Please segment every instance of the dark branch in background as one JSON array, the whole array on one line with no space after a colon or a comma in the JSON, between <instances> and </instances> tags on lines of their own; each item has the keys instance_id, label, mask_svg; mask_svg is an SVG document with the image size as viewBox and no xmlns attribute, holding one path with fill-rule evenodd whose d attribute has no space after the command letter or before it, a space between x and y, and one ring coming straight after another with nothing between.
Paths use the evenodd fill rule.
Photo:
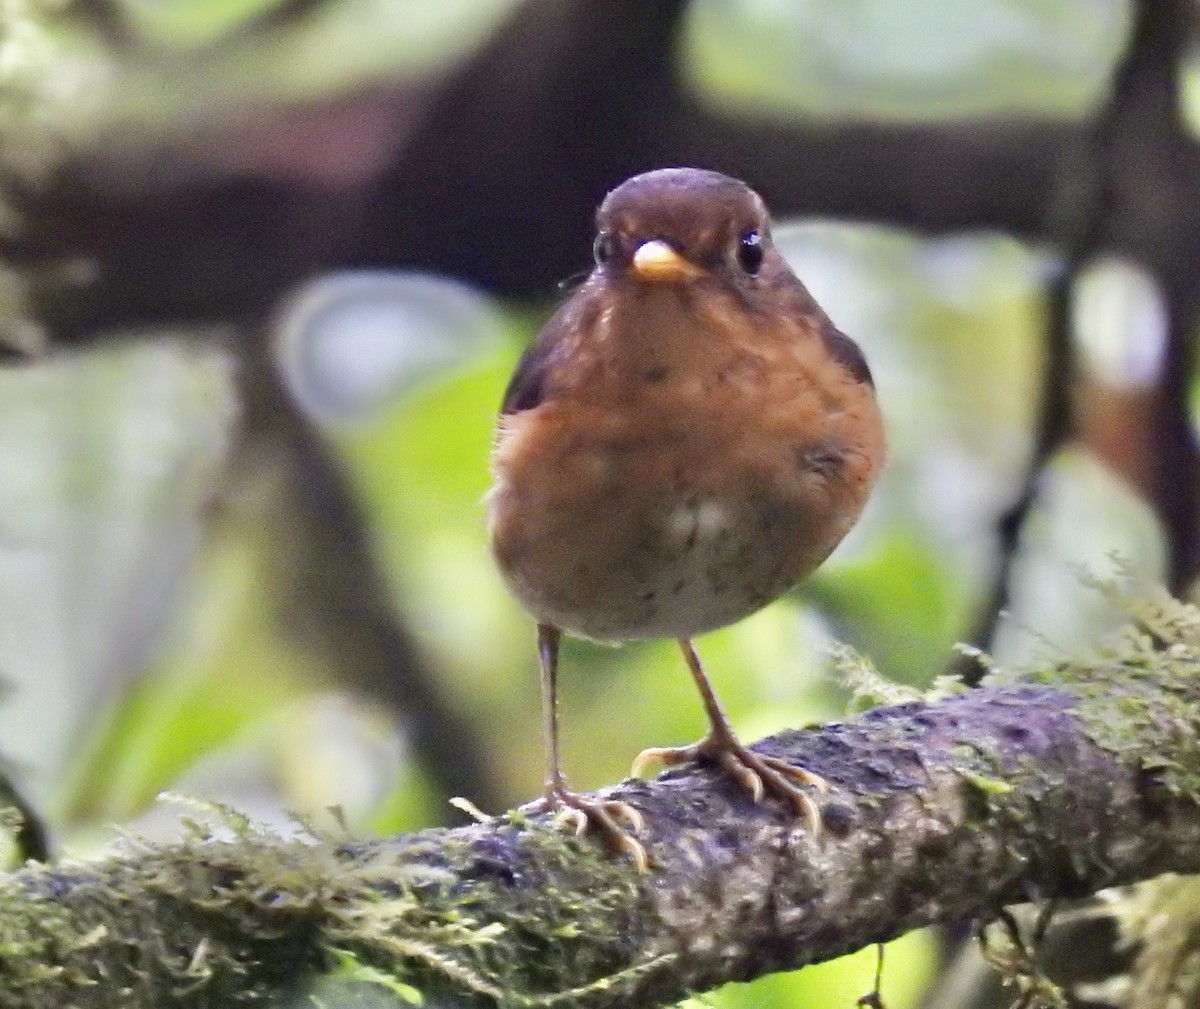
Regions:
<instances>
[{"instance_id":1,"label":"dark branch in background","mask_svg":"<svg viewBox=\"0 0 1200 1009\"><path fill-rule=\"evenodd\" d=\"M1166 352L1162 363L1152 438L1157 448L1154 458L1155 494L1153 504L1163 527L1169 550L1168 585L1180 594L1191 592L1200 573L1200 461L1198 456L1191 397L1196 361L1195 344L1200 327L1200 299L1195 277L1188 277L1186 289L1165 288L1171 313Z\"/></svg>"},{"instance_id":2,"label":"dark branch in background","mask_svg":"<svg viewBox=\"0 0 1200 1009\"><path fill-rule=\"evenodd\" d=\"M225 321L258 317L291 284L313 271L350 265L418 267L450 273L503 294L544 297L587 260L591 211L606 190L631 172L668 163L701 163L746 176L768 195L778 215L841 215L932 232L989 227L1030 239L1062 238L1063 182L1080 170L1079 151L1091 151L1096 128L1086 122L993 120L943 124L819 123L709 108L680 80L677 47L687 3L617 0L599 6L583 0L530 0L482 49L446 78L357 96L360 110L381 104L402 110L401 118L365 117L359 128L395 138L365 179L302 181L255 157L254 136L203 133L140 185L130 185L129 172L148 153L127 143L69 160L49 184L9 194L29 212L28 228L6 251L31 263L66 255L94 254L102 266L94 282L72 294L54 283L42 291L40 310L59 340L89 339L111 326L186 316ZM1168 209L1126 217L1127 201L1118 201L1105 237L1115 251L1129 253L1158 244L1169 225L1187 224L1174 184ZM1155 115L1127 123L1120 144L1151 145L1165 124ZM239 145L237 168L211 149ZM1190 145L1173 154L1196 162ZM329 103L331 117L347 103L340 98ZM1161 182L1149 196L1162 199Z\"/></svg>"},{"instance_id":3,"label":"dark branch in background","mask_svg":"<svg viewBox=\"0 0 1200 1009\"><path fill-rule=\"evenodd\" d=\"M1197 467L1186 404L1200 287L1200 156L1178 122L1176 78L1179 55L1192 33L1186 0L1143 0L1111 97L1094 122L1000 120L918 125L772 119L707 106L688 91L678 64L685 0L529 0L484 47L445 75L330 100L326 123L346 122L374 140L375 161L350 178L282 170L259 131L208 128L148 152L123 135L76 153L37 187L6 180L6 196L26 220L3 247L7 261L27 267L38 317L58 343L86 342L114 329L213 320L240 326L251 358L262 320L288 288L313 272L348 266L408 266L447 272L503 294L544 296L586 261L590 212L605 190L633 171L668 163L700 163L747 177L768 196L779 215L839 215L933 232L982 227L1065 244L1068 267L1051 299L1051 337L1065 355L1067 286L1074 267L1091 251L1106 250L1141 261L1162 284L1171 315L1171 340L1159 414L1156 505L1172 540L1172 583L1183 587L1200 569ZM1049 361L1034 468L1061 438L1065 382L1052 372L1065 358ZM1037 479L1033 471L999 535L1006 544L991 609L1002 606L1012 548ZM387 613L378 573L346 584L345 612ZM89 257L98 264L92 281L68 288L48 266ZM298 138L322 135L304 128L321 109L273 112L276 137L295 114ZM319 454L305 462L318 485L333 488L342 478ZM314 541L316 550L331 550L361 534L345 525ZM387 634L380 634L369 667L383 670L393 661ZM304 560L315 573L339 567L335 555L315 553ZM309 2L278 7L281 18L306 16ZM332 523L354 523L353 510L334 508Z\"/></svg>"},{"instance_id":4,"label":"dark branch in background","mask_svg":"<svg viewBox=\"0 0 1200 1009\"><path fill-rule=\"evenodd\" d=\"M514 17L433 100L423 123L381 178L372 202L390 211L372 216L358 255L365 265L403 265L444 270L500 292L546 298L559 280L590 264L592 214L606 191L631 173L654 162L643 123L647 112L675 96L673 50L687 5L685 0L661 0L650 4L629 0L598 4L582 0L537 0L522 6ZM444 228L445 208L458 204L460 227Z\"/></svg>"},{"instance_id":5,"label":"dark branch in background","mask_svg":"<svg viewBox=\"0 0 1200 1009\"><path fill-rule=\"evenodd\" d=\"M96 36L115 51L121 51L134 44L125 13L120 7L118 0L89 0L89 3L79 5L76 15L80 23L87 25Z\"/></svg>"},{"instance_id":6,"label":"dark branch in background","mask_svg":"<svg viewBox=\"0 0 1200 1009\"><path fill-rule=\"evenodd\" d=\"M1181 87L1182 62L1196 34L1197 12L1193 3L1156 4L1142 0L1142 17L1159 42L1162 55L1155 74L1147 73L1143 115L1155 109L1162 124L1163 159L1168 166L1180 163L1185 167L1178 173L1179 208L1187 216L1176 223L1183 233L1169 263L1157 263L1157 272L1168 307L1167 347L1161 367L1153 439L1156 446L1154 507L1164 526L1169 549L1168 585L1177 593L1187 592L1200 574L1200 466L1191 401L1191 387L1195 377L1196 341L1200 333L1200 284L1197 276L1200 251L1200 221L1195 196L1200 183L1195 138L1188 133L1182 120Z\"/></svg>"},{"instance_id":7,"label":"dark branch in background","mask_svg":"<svg viewBox=\"0 0 1200 1009\"><path fill-rule=\"evenodd\" d=\"M137 165L148 155L127 142L102 146L102 154L79 153L48 185L11 194L29 211L28 228L7 251L27 263L93 254L101 265L94 282L74 292L52 283L41 291L39 310L59 340L88 340L108 328L181 317L240 321L266 313L282 291L310 272L349 265L416 267L450 273L502 294L544 297L588 260L591 212L606 190L634 171L669 163L699 163L746 176L765 192L779 215L841 215L935 232L984 226L1042 238L1063 157L1084 127L1075 123L994 121L929 125L807 122L725 112L699 104L679 78L676 49L686 4L680 0L649 5L637 0L531 0L490 42L445 80L357 96L358 109L401 108L399 120L380 112L362 118L361 130L384 130L391 147L365 180L302 182L255 160L255 136L202 133L149 175ZM330 115L344 114L345 99L330 101Z\"/></svg>"},{"instance_id":8,"label":"dark branch in background","mask_svg":"<svg viewBox=\"0 0 1200 1009\"><path fill-rule=\"evenodd\" d=\"M435 830L388 841L283 843L246 831L234 843L203 840L86 865L24 871L0 881L0 1003L11 1009L51 1006L199 1007L267 996L346 956L424 994L427 1005L645 1007L669 1004L686 993L823 960L930 923L994 918L1006 905L1031 899L1071 898L1168 872L1200 871L1200 738L1196 614L1189 613L1186 644L1162 653L1131 637L1115 652L937 702L877 709L851 722L780 734L758 746L815 770L834 785L822 802L826 830L815 839L798 819L771 803L756 806L736 784L699 769L679 769L653 782L628 782L603 794L637 806L647 821L642 837L655 866L645 876L592 842L549 829L545 818L514 815L451 831Z\"/></svg>"},{"instance_id":9,"label":"dark branch in background","mask_svg":"<svg viewBox=\"0 0 1200 1009\"><path fill-rule=\"evenodd\" d=\"M1021 530L1036 500L1043 471L1071 433L1071 389L1076 367L1072 336L1072 292L1080 271L1095 247L1085 239L1056 272L1047 295L1047 312L1045 336L1046 353L1039 407L1030 459L1016 498L1001 515L997 524L996 565L990 590L964 642L985 651L990 648L1002 614L1009 604L1012 574L1020 544ZM978 686L988 669L973 652L961 652L952 660L948 672L969 686Z\"/></svg>"},{"instance_id":10,"label":"dark branch in background","mask_svg":"<svg viewBox=\"0 0 1200 1009\"><path fill-rule=\"evenodd\" d=\"M1189 0L1138 0L1127 61L1118 77L1104 159L1114 210L1107 227L1106 243L1144 265L1160 286L1168 312L1167 350L1162 365L1151 443L1155 446L1152 504L1163 525L1169 553L1168 582L1174 591L1184 592L1200 573L1200 465L1188 399L1194 372L1194 348L1200 317L1200 213L1195 194L1200 190L1200 151L1183 123L1180 96L1181 65L1196 33L1196 9Z\"/></svg>"},{"instance_id":11,"label":"dark branch in background","mask_svg":"<svg viewBox=\"0 0 1200 1009\"><path fill-rule=\"evenodd\" d=\"M1113 162L1122 157L1119 128L1132 101L1139 72L1155 42L1144 29L1145 10L1137 28L1132 32L1123 57L1113 75L1110 95L1087 129L1078 134L1073 148L1064 154L1045 226L1061 259L1051 281L1046 300L1045 361L1039 405L1029 463L1016 497L997 522L997 559L992 584L965 642L984 650L990 649L998 623L1010 600L1011 578L1020 545L1021 530L1035 502L1044 470L1072 433L1072 391L1077 369L1073 330L1073 293L1082 270L1101 252L1115 203ZM971 653L955 658L950 671L971 686L979 684L987 670ZM1154 51L1151 59L1162 57Z\"/></svg>"},{"instance_id":12,"label":"dark branch in background","mask_svg":"<svg viewBox=\"0 0 1200 1009\"><path fill-rule=\"evenodd\" d=\"M1194 32L1196 14L1188 0L1140 0L1125 53L1113 76L1109 98L1063 160L1047 231L1066 261L1048 290L1047 363L1030 465L1019 495L998 523L998 563L991 592L968 642L988 648L1001 613L1008 604L1011 575L1023 524L1034 502L1043 469L1071 433L1071 395L1076 369L1072 335L1071 298L1080 271L1105 250L1125 244L1117 237L1129 230L1131 220L1144 219L1139 204L1167 202L1174 227L1133 251L1159 282L1168 311L1168 334L1153 428L1147 443L1155 447L1152 504L1164 527L1169 559L1168 582L1173 591L1184 593L1200 573L1200 470L1190 404L1190 388L1195 369L1195 342L1200 322L1196 252L1200 252L1200 224L1193 199L1200 173L1195 145L1180 121L1179 84L1180 62ZM955 662L955 670L967 683L977 683L984 671L976 660L965 656ZM1137 167L1130 171L1131 153Z\"/></svg>"},{"instance_id":13,"label":"dark branch in background","mask_svg":"<svg viewBox=\"0 0 1200 1009\"><path fill-rule=\"evenodd\" d=\"M261 458L279 460L288 485L284 486L287 541L281 562L288 570L268 580L274 589L286 591L284 632L311 652L324 655L341 674L340 683L402 715L407 741L441 796L467 796L483 808L503 808L508 804L489 769L485 741L448 695L444 679L417 646L392 601L393 595L372 558L369 530L330 446L303 422L269 372L245 381L245 440L240 453L256 466Z\"/></svg>"}]
</instances>

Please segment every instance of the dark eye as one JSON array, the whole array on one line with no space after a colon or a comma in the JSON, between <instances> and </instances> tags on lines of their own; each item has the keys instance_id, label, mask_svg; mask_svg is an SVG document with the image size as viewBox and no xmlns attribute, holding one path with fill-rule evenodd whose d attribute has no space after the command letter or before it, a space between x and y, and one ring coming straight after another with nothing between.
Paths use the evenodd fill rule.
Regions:
<instances>
[{"instance_id":1,"label":"dark eye","mask_svg":"<svg viewBox=\"0 0 1200 1009\"><path fill-rule=\"evenodd\" d=\"M602 266L611 260L614 254L615 244L611 236L602 232L595 239L593 245L593 253L594 259L597 264Z\"/></svg>"},{"instance_id":2,"label":"dark eye","mask_svg":"<svg viewBox=\"0 0 1200 1009\"><path fill-rule=\"evenodd\" d=\"M758 231L751 231L746 233L740 238L736 254L738 263L747 274L753 275L757 274L762 264L764 256L764 250L761 237Z\"/></svg>"}]
</instances>

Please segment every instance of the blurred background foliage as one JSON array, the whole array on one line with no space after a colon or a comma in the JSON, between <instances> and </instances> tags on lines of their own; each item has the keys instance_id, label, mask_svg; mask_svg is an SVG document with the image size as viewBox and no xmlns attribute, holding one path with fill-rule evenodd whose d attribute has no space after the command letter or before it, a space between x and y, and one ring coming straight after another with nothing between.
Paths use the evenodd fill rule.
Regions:
<instances>
[{"instance_id":1,"label":"blurred background foliage","mask_svg":"<svg viewBox=\"0 0 1200 1009\"><path fill-rule=\"evenodd\" d=\"M850 642L893 679L923 687L950 666L954 641L986 643L1002 664L1081 647L1115 619L1077 580L1076 566L1105 570L1114 552L1154 579L1180 572L1179 551L1157 505L1191 478L1177 468L1164 492L1153 410L1171 360L1172 305L1149 264L1106 248L1089 216L1090 170L1054 169L1063 186L1048 196L1002 166L1031 217L1004 228L985 179L965 172L921 186L922 161L849 143L831 158L830 136L882 138L892 129L1047 122L1066 132L1105 113L1136 35L1132 0L697 0L644 7L483 0L0 0L0 163L4 168L0 421L0 736L13 774L47 818L58 851L85 855L110 842L114 822L169 835L179 811L153 802L164 788L227 802L282 830L336 805L353 831L395 832L454 819L453 793L493 812L536 795L542 767L531 622L506 595L486 553L481 506L494 413L512 365L559 298L552 280L589 268L588 208L629 172L686 159L743 174L779 209L778 243L819 301L868 352L889 426L890 463L863 521L822 570L788 599L700 642L720 695L745 738L846 713L849 693L828 668L831 643ZM585 789L622 777L641 747L689 741L703 728L698 698L669 642L606 648L574 642L566 648L562 702L566 767ZM870 951L842 961L711 995L717 1006L848 1006L872 987ZM651 130L668 87L675 110L764 125L778 146L741 155L726 131L655 150L604 145L608 101ZM889 1009L915 1006L934 987L939 942L923 933L896 942L884 981ZM1192 49L1170 65L1185 130L1198 85ZM547 73L577 50L602 56L580 91ZM915 195L872 221L893 175L907 173ZM860 194L822 197L855 172L868 180ZM786 182L820 157L827 184ZM1189 415L1200 392L1183 377Z\"/></svg>"}]
</instances>

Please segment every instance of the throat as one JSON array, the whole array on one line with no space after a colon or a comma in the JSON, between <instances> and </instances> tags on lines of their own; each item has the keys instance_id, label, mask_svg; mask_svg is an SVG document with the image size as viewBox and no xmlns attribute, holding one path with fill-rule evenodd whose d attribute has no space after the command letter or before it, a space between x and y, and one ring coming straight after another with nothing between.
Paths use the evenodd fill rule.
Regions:
<instances>
[{"instance_id":1,"label":"throat","mask_svg":"<svg viewBox=\"0 0 1200 1009\"><path fill-rule=\"evenodd\" d=\"M623 380L650 386L667 384L696 373L701 363L710 364L728 355L730 345L713 318L698 305L696 285L641 285L637 288L622 292L606 314L603 343L609 367L621 375Z\"/></svg>"}]
</instances>

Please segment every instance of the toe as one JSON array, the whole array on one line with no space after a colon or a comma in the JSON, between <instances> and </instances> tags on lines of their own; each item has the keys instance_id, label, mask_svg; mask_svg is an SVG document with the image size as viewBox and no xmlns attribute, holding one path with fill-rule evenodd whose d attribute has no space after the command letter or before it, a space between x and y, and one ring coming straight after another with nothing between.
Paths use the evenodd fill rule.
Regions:
<instances>
[{"instance_id":1,"label":"toe","mask_svg":"<svg viewBox=\"0 0 1200 1009\"><path fill-rule=\"evenodd\" d=\"M813 799L803 792L797 791L794 803L799 813L804 817L810 833L815 838L821 834L823 826L823 818L819 807Z\"/></svg>"},{"instance_id":2,"label":"toe","mask_svg":"<svg viewBox=\"0 0 1200 1009\"><path fill-rule=\"evenodd\" d=\"M761 802L765 794L763 776L746 762L739 758L738 754L732 751L723 751L719 758L721 766L729 774L747 791L751 794L753 800L756 804Z\"/></svg>"},{"instance_id":3,"label":"toe","mask_svg":"<svg viewBox=\"0 0 1200 1009\"><path fill-rule=\"evenodd\" d=\"M587 830L589 822L589 817L586 812L578 808L569 806L561 808L556 814L553 822L558 826L566 826L577 836L582 836Z\"/></svg>"},{"instance_id":4,"label":"toe","mask_svg":"<svg viewBox=\"0 0 1200 1009\"><path fill-rule=\"evenodd\" d=\"M649 871L650 865L649 856L644 846L634 838L622 833L616 840L615 846L623 853L630 857L639 873L643 874Z\"/></svg>"},{"instance_id":5,"label":"toe","mask_svg":"<svg viewBox=\"0 0 1200 1009\"><path fill-rule=\"evenodd\" d=\"M650 860L645 847L621 825L626 824L635 833L645 828L645 822L641 812L629 804L619 801L593 801L562 788L545 797L543 804L555 809L553 822L556 827L568 830L578 836L596 832L609 848L630 858L640 873L650 868Z\"/></svg>"},{"instance_id":6,"label":"toe","mask_svg":"<svg viewBox=\"0 0 1200 1009\"><path fill-rule=\"evenodd\" d=\"M632 764L631 771L631 776L637 778L644 776L646 772L659 763L658 754L656 750L647 749L639 753L635 758Z\"/></svg>"},{"instance_id":7,"label":"toe","mask_svg":"<svg viewBox=\"0 0 1200 1009\"><path fill-rule=\"evenodd\" d=\"M813 788L823 794L827 794L830 789L828 781L819 775L801 766L793 764L778 758L763 758L769 765L782 774L791 779Z\"/></svg>"},{"instance_id":8,"label":"toe","mask_svg":"<svg viewBox=\"0 0 1200 1009\"><path fill-rule=\"evenodd\" d=\"M645 826L644 818L638 809L626 803L614 801L605 804L606 811L615 819L626 823L635 834L641 832Z\"/></svg>"},{"instance_id":9,"label":"toe","mask_svg":"<svg viewBox=\"0 0 1200 1009\"><path fill-rule=\"evenodd\" d=\"M695 759L696 753L695 747L656 747L643 750L634 760L631 770L631 776L640 778L647 769L655 766L672 767Z\"/></svg>"}]
</instances>

